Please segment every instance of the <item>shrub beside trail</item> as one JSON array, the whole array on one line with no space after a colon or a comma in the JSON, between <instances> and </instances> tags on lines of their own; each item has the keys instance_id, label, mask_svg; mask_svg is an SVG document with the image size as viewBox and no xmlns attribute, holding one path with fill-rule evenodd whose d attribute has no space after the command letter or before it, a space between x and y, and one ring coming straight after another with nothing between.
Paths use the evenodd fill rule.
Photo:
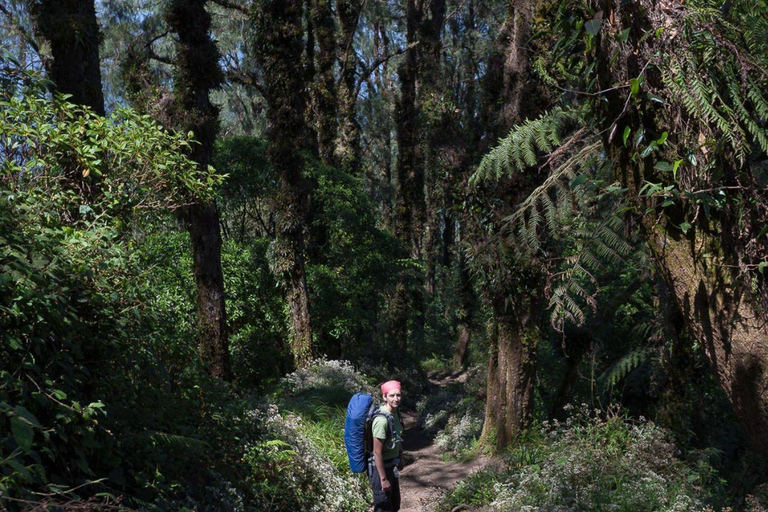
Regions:
<instances>
[{"instance_id":1,"label":"shrub beside trail","mask_svg":"<svg viewBox=\"0 0 768 512\"><path fill-rule=\"evenodd\" d=\"M721 484L710 465L700 461L694 466L685 462L672 442L668 432L647 420L631 421L618 412L589 411L584 405L565 422L546 422L531 431L513 450L506 454L498 467L483 471L461 483L441 501L438 511L449 511L458 505L483 506L494 511L560 512L645 511L671 512L721 510L714 507Z\"/></svg>"}]
</instances>

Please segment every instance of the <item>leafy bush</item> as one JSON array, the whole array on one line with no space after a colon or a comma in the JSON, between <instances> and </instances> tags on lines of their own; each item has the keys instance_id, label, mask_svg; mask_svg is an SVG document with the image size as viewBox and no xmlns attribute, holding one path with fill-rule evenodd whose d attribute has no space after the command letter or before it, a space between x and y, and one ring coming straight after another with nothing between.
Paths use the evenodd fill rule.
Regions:
<instances>
[{"instance_id":1,"label":"leafy bush","mask_svg":"<svg viewBox=\"0 0 768 512\"><path fill-rule=\"evenodd\" d=\"M375 393L365 377L357 372L349 361L341 361L322 359L317 359L308 366L285 376L281 381L281 386L287 394L297 395L303 392L322 389L333 391L342 391L348 399L353 393L360 392Z\"/></svg>"},{"instance_id":2,"label":"leafy bush","mask_svg":"<svg viewBox=\"0 0 768 512\"><path fill-rule=\"evenodd\" d=\"M460 501L489 506L491 510L508 511L661 511L697 511L704 510L713 490L720 485L711 468L701 464L693 468L686 464L672 443L668 432L645 420L629 421L620 414L611 412L590 415L583 407L564 423L543 424L536 433L507 454L505 466L492 472L473 477L456 488L441 504L441 510L448 510Z\"/></svg>"},{"instance_id":3,"label":"leafy bush","mask_svg":"<svg viewBox=\"0 0 768 512\"><path fill-rule=\"evenodd\" d=\"M307 231L307 283L312 309L315 352L335 358L357 356L360 352L373 353L382 346L382 327L387 290L391 288L398 271L395 257L400 249L395 237L377 227L373 206L360 180L340 170L322 164L305 154L305 168L308 179L313 182L310 224ZM250 263L240 258L241 267L227 269L240 273L236 282L226 284L242 297L243 312L259 314L247 302L247 297L266 297L266 309L274 313L275 279L263 271L276 263L269 248L274 239L278 217L274 209L279 178L265 158L266 141L251 137L233 137L218 143L213 164L229 177L221 192L222 217L224 236L236 249L224 249L236 254L239 250L252 256ZM267 325L260 321L255 330L243 323L237 326L241 331L233 336L233 345L244 354L258 353L250 343L255 342L262 348L269 347L265 340L287 333L287 314L269 316ZM249 272L247 281L241 281L244 271ZM246 365L254 366L254 361L248 360Z\"/></svg>"},{"instance_id":4,"label":"leafy bush","mask_svg":"<svg viewBox=\"0 0 768 512\"><path fill-rule=\"evenodd\" d=\"M366 510L370 492L365 476L350 473L343 437L346 406L352 394L359 392L376 393L364 375L360 374L349 362L318 359L311 363L309 367L295 371L281 380L277 401L283 410L283 418L274 408L268 422L271 435L283 442L282 451L292 451L292 463L300 468L295 480L281 482L288 487L283 492L301 498L301 479L305 478L312 482L316 501L300 500L291 507L279 510L330 510L349 511Z\"/></svg>"},{"instance_id":5,"label":"leafy bush","mask_svg":"<svg viewBox=\"0 0 768 512\"><path fill-rule=\"evenodd\" d=\"M268 440L250 448L244 458L252 467L252 483L255 487L257 496L265 511L301 510L309 511L360 512L367 510L367 499L368 485L365 479L351 473L348 467L338 468L324 455L329 449L317 442L330 441L336 445L343 444L342 429L337 429L338 434L330 438L318 434L311 426L319 424L317 420L308 420L291 413L281 416L276 407L269 407L265 420ZM343 411L338 411L343 426Z\"/></svg>"},{"instance_id":6,"label":"leafy bush","mask_svg":"<svg viewBox=\"0 0 768 512\"><path fill-rule=\"evenodd\" d=\"M436 444L452 457L469 457L477 445L477 441L481 434L484 420L484 404L471 389L477 377L475 370L470 370L466 385L457 384L441 388L437 393L427 393L417 404L423 430L428 435L434 438Z\"/></svg>"}]
</instances>

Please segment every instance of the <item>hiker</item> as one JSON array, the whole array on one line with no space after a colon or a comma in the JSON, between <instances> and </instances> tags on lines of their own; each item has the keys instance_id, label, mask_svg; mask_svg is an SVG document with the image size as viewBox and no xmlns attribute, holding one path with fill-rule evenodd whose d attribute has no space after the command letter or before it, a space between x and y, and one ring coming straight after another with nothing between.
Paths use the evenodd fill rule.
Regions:
<instances>
[{"instance_id":1,"label":"hiker","mask_svg":"<svg viewBox=\"0 0 768 512\"><path fill-rule=\"evenodd\" d=\"M400 508L400 500L399 472L402 468L402 424L399 413L399 407L401 399L401 386L400 382L392 380L384 383L381 387L384 403L380 408L384 415L379 414L374 417L372 425L373 443L373 463L369 465L369 479L373 493L374 501L374 512L386 511L391 512L397 512ZM387 415L394 416L394 421L388 421ZM388 433L391 424L393 431Z\"/></svg>"}]
</instances>

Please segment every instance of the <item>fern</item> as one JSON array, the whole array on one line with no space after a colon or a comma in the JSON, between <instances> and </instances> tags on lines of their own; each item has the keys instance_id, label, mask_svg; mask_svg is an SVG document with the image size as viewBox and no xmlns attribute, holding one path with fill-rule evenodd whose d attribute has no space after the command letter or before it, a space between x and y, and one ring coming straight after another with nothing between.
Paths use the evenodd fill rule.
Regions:
<instances>
[{"instance_id":1,"label":"fern","mask_svg":"<svg viewBox=\"0 0 768 512\"><path fill-rule=\"evenodd\" d=\"M765 125L768 118L768 100L765 93L768 82L767 62L768 56L768 18L765 1L758 1L754 7L742 2L734 2L735 8L741 11L730 14L738 23L731 22L720 9L693 5L681 11L676 30L667 31L671 35L663 43L664 48L656 54L661 56L658 65L670 104L679 104L697 124L683 123L678 126L683 140L697 141L702 129L711 140L724 141L739 164L744 164L755 148L768 153L768 136Z\"/></svg>"},{"instance_id":2,"label":"fern","mask_svg":"<svg viewBox=\"0 0 768 512\"><path fill-rule=\"evenodd\" d=\"M206 442L191 437L154 431L146 434L148 440L152 446L175 452L188 452L197 455L208 453L212 447Z\"/></svg>"},{"instance_id":3,"label":"fern","mask_svg":"<svg viewBox=\"0 0 768 512\"><path fill-rule=\"evenodd\" d=\"M521 124L514 127L508 136L500 140L498 145L487 155L483 158L477 170L470 179L470 185L477 186L481 181L492 180L497 180L537 165L539 156L550 153L553 148L562 145L563 132L569 124L574 124L582 118L580 112L571 110L556 109L534 120L528 120Z\"/></svg>"},{"instance_id":4,"label":"fern","mask_svg":"<svg viewBox=\"0 0 768 512\"><path fill-rule=\"evenodd\" d=\"M598 377L598 381L602 381L606 389L612 389L630 373L647 360L649 354L647 348L641 348L629 352L622 357Z\"/></svg>"}]
</instances>

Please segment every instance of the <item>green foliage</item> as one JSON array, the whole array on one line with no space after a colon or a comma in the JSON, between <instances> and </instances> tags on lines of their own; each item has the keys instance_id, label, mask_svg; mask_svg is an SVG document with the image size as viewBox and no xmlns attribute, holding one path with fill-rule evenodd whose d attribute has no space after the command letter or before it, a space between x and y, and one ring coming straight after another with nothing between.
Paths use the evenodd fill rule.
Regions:
<instances>
[{"instance_id":1,"label":"green foliage","mask_svg":"<svg viewBox=\"0 0 768 512\"><path fill-rule=\"evenodd\" d=\"M359 343L363 340L383 341L373 337L385 320L384 315L388 290L392 289L399 271L396 258L400 251L398 242L391 234L377 227L373 206L359 180L342 171L320 165L307 168L309 177L316 181L315 198L317 211L312 224L312 245L308 268L308 279L313 307L313 322L319 333L318 346L321 352L348 356L367 346L370 353L375 346L368 343Z\"/></svg>"},{"instance_id":2,"label":"green foliage","mask_svg":"<svg viewBox=\"0 0 768 512\"><path fill-rule=\"evenodd\" d=\"M563 133L568 126L583 119L583 113L558 109L516 127L485 157L472 178L473 183L491 179L498 179L506 173L523 173L539 161L543 152L548 157L539 170L547 168L549 172L545 179L528 194L504 220L502 234L505 243L518 261L537 261L555 248L563 260L552 267L548 294L552 325L561 332L566 322L579 326L584 323L588 310L596 307L597 274L606 264L618 262L631 251L631 246L622 233L622 221L616 213L610 213L610 206L616 209L621 205L616 195L623 191L617 186L601 188L610 172L601 152L601 144L595 136L586 136L584 127L567 135Z\"/></svg>"},{"instance_id":3,"label":"green foliage","mask_svg":"<svg viewBox=\"0 0 768 512\"><path fill-rule=\"evenodd\" d=\"M579 112L560 108L545 114L534 120L527 120L521 124L514 127L508 136L500 140L498 145L488 154L484 157L477 170L470 180L470 185L475 185L481 180L498 180L502 177L512 173L524 172L527 168L537 166L542 155L547 155L563 144L565 136L575 124L584 120Z\"/></svg>"},{"instance_id":4,"label":"green foliage","mask_svg":"<svg viewBox=\"0 0 768 512\"><path fill-rule=\"evenodd\" d=\"M308 240L307 281L310 295L316 351L334 356L349 355L358 351L375 349L376 344L359 344L360 340L370 340L382 323L387 289L391 287L397 272L395 256L399 251L395 238L377 227L372 204L358 178L305 157L306 175L314 182L311 218ZM243 305L244 321L264 317L263 327L246 335L251 342L236 342L245 352L261 357L261 349L269 350L267 340L275 340L287 331L287 315L277 313L274 291L275 279L263 271L280 265L272 248L278 220L275 209L278 177L265 158L266 144L262 139L239 137L223 140L217 147L215 163L220 172L225 172L229 177L222 191L223 218L225 225L225 235L233 244L224 251L242 251L238 265L247 263L248 267L230 267L229 274L238 274L232 281L239 299L234 304L234 313L239 319ZM251 264L242 258L249 254ZM254 328L243 325L245 331ZM242 362L244 367L254 363Z\"/></svg>"},{"instance_id":5,"label":"green foliage","mask_svg":"<svg viewBox=\"0 0 768 512\"><path fill-rule=\"evenodd\" d=\"M522 440L519 446L512 448L503 466L460 485L441 502L438 510L450 510L454 504L463 503L488 506L490 510L586 511L707 510L705 504L720 484L710 467L689 465L682 460L663 429L645 421L631 422L619 414L609 412L592 415L585 409L577 411L565 424L542 425L538 435Z\"/></svg>"},{"instance_id":6,"label":"green foliage","mask_svg":"<svg viewBox=\"0 0 768 512\"><path fill-rule=\"evenodd\" d=\"M632 371L645 361L648 356L646 349L637 349L629 352L623 356L604 372L598 379L604 381L604 385L609 388L613 388L617 383L623 379Z\"/></svg>"},{"instance_id":7,"label":"green foliage","mask_svg":"<svg viewBox=\"0 0 768 512\"><path fill-rule=\"evenodd\" d=\"M768 116L768 99L765 94L766 77L763 71L768 65L768 46L765 42L765 32L768 27L767 5L764 1L752 6L738 1L730 13L710 1L692 2L679 22L679 30L659 32L660 60L658 64L666 91L661 91L670 102L680 104L689 116L702 122L706 135L716 137L701 146L713 146L718 138L739 163L744 164L755 149L768 153L768 138L764 121ZM701 133L677 125L679 136L690 143L701 142Z\"/></svg>"},{"instance_id":8,"label":"green foliage","mask_svg":"<svg viewBox=\"0 0 768 512\"><path fill-rule=\"evenodd\" d=\"M349 362L320 359L314 361L307 367L286 376L282 381L275 397L284 417L274 416L271 424L272 432L289 444L283 448L296 450L300 457L294 461L298 469L298 477L295 473L281 484L292 488L281 496L294 496L299 501L307 490L301 488L301 482L294 483L305 471L307 480L304 486L313 488L313 495L303 507L293 506L297 510L320 510L361 511L366 510L370 492L367 480L363 475L353 475L350 470L343 438L346 406L354 392L376 393L365 376L359 373ZM274 508L274 510L286 510L286 508Z\"/></svg>"},{"instance_id":9,"label":"green foliage","mask_svg":"<svg viewBox=\"0 0 768 512\"><path fill-rule=\"evenodd\" d=\"M121 496L124 504L146 510L194 510L204 506L216 510L243 510L244 499L260 510L256 491L243 484L249 470L242 460L245 445L262 441L259 416L227 386L205 376L198 359L192 315L194 305L187 241L176 220L163 214L195 198L208 197L220 179L199 170L183 156L189 147L184 137L167 133L148 120L126 111L107 121L59 100L45 99L35 78L9 66L0 72L5 85L0 103L0 149L4 155L0 180L0 452L1 508L15 510L48 504L72 508L89 506L89 495Z\"/></svg>"}]
</instances>

